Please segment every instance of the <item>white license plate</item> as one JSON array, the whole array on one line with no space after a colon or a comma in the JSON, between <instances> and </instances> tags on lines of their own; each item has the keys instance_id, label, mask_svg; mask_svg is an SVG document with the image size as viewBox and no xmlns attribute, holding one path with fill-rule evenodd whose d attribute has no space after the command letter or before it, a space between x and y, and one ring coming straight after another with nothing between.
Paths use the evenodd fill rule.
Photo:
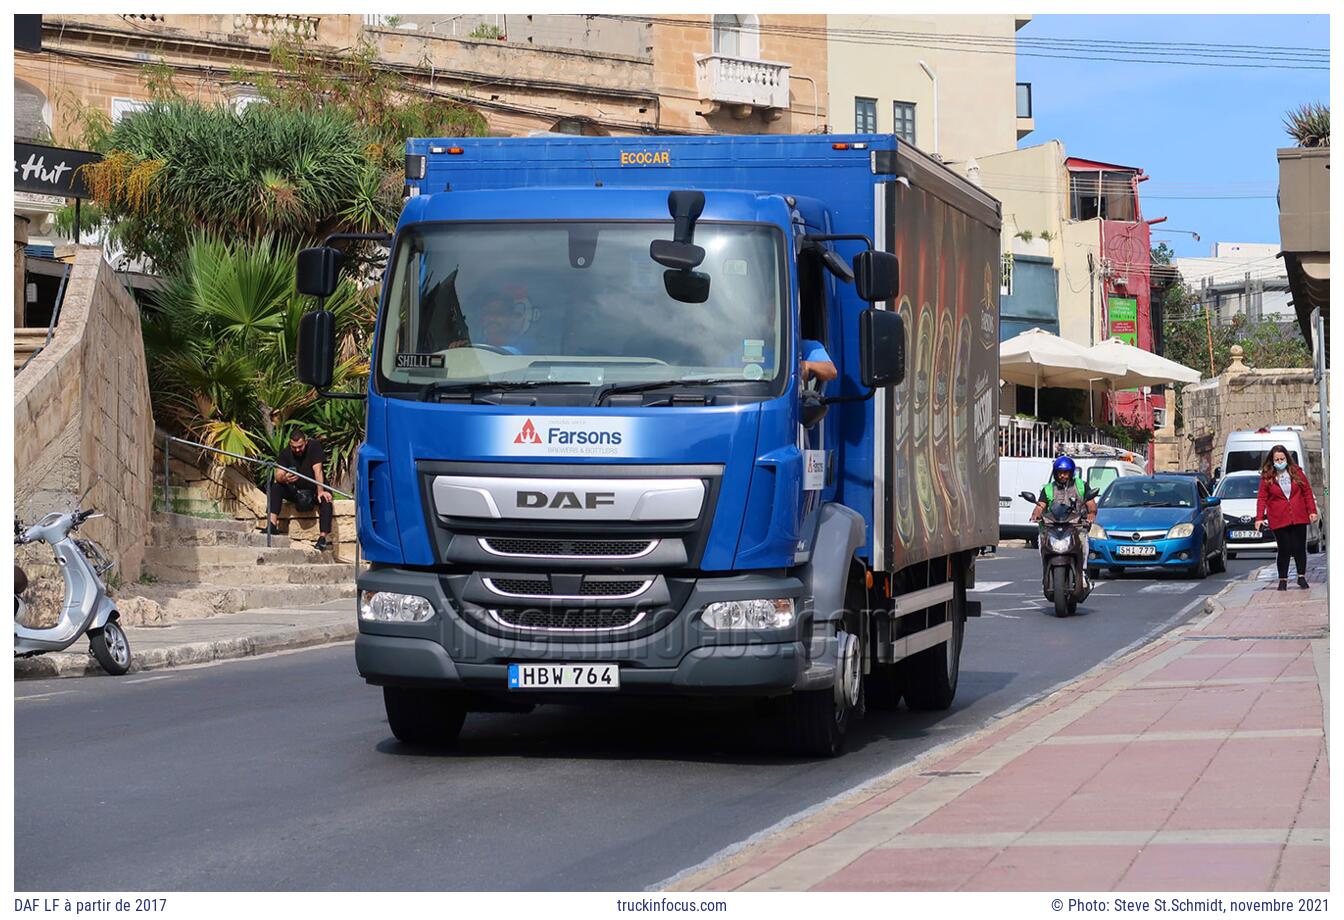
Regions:
<instances>
[{"instance_id":1,"label":"white license plate","mask_svg":"<svg viewBox=\"0 0 1344 920\"><path fill-rule=\"evenodd\" d=\"M1252 530L1248 531L1231 531L1229 534L1230 538L1236 540L1248 540L1257 541L1261 539L1261 533L1257 531Z\"/></svg>"},{"instance_id":2,"label":"white license plate","mask_svg":"<svg viewBox=\"0 0 1344 920\"><path fill-rule=\"evenodd\" d=\"M1157 549L1151 546L1131 545L1122 545L1115 548L1115 552L1117 556L1129 556L1144 557L1157 555Z\"/></svg>"},{"instance_id":3,"label":"white license plate","mask_svg":"<svg viewBox=\"0 0 1344 920\"><path fill-rule=\"evenodd\" d=\"M1000 497L1000 508L1009 508L1011 505L1011 498Z\"/></svg>"},{"instance_id":4,"label":"white license plate","mask_svg":"<svg viewBox=\"0 0 1344 920\"><path fill-rule=\"evenodd\" d=\"M508 689L550 689L561 690L572 689L615 690L620 688L619 666L614 664L510 664L508 671Z\"/></svg>"}]
</instances>

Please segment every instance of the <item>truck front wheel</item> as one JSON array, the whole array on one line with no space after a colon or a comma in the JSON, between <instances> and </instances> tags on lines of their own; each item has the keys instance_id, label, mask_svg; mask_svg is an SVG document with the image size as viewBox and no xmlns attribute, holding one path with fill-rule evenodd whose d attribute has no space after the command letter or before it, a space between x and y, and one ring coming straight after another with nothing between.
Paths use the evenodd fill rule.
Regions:
<instances>
[{"instance_id":1,"label":"truck front wheel","mask_svg":"<svg viewBox=\"0 0 1344 920\"><path fill-rule=\"evenodd\" d=\"M862 673L864 648L860 637L842 630L839 634L840 649L837 658L836 686L827 689L797 692L785 699L783 713L785 738L792 750L801 755L815 757L835 757L843 752L846 736L855 721L862 717L865 707L864 679Z\"/></svg>"},{"instance_id":2,"label":"truck front wheel","mask_svg":"<svg viewBox=\"0 0 1344 920\"><path fill-rule=\"evenodd\" d=\"M384 703L389 725L395 737L405 744L441 747L448 747L456 742L465 720L466 709L459 695L451 691L423 688L389 687L383 687Z\"/></svg>"}]
</instances>

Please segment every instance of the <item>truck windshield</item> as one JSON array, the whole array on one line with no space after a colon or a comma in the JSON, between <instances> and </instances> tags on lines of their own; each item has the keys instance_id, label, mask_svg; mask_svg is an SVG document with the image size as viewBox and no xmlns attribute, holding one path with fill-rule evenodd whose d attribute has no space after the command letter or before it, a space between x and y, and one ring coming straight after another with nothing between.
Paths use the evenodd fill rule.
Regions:
<instances>
[{"instance_id":1,"label":"truck windshield","mask_svg":"<svg viewBox=\"0 0 1344 920\"><path fill-rule=\"evenodd\" d=\"M413 395L477 383L604 387L675 380L711 379L758 383L760 397L779 392L791 342L786 321L782 231L769 225L698 223L694 242L707 251L699 270L711 278L707 303L680 303L665 292L663 267L649 257L650 242L671 237L670 222L491 222L424 225L402 233L389 275L377 364L378 389L391 395Z\"/></svg>"}]
</instances>

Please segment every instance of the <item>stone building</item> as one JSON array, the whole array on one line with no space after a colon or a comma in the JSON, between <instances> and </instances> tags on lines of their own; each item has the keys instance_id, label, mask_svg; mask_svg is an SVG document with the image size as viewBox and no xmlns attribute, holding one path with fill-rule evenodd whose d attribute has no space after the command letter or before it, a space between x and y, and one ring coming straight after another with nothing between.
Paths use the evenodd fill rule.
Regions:
<instances>
[{"instance_id":1,"label":"stone building","mask_svg":"<svg viewBox=\"0 0 1344 920\"><path fill-rule=\"evenodd\" d=\"M270 67L269 49L279 37L337 53L365 41L376 47L379 65L403 74L419 91L465 102L483 113L493 134L507 136L542 131L600 134L719 133L808 133L826 124L827 44L794 33L824 31L825 16L704 16L502 15L494 16L227 14L77 14L44 15L42 51L16 51L15 86L27 112L38 112L56 143L78 140L77 111L86 105L114 119L145 104L149 97L145 68L149 64L167 65L174 84L187 95L245 105L255 96L243 75ZM775 31L767 27L786 22L790 29Z\"/></svg>"},{"instance_id":2,"label":"stone building","mask_svg":"<svg viewBox=\"0 0 1344 920\"><path fill-rule=\"evenodd\" d=\"M1183 422L1181 432L1173 437L1159 439L1155 469L1198 469L1211 473L1221 462L1224 447L1229 432L1256 429L1272 425L1300 425L1311 431L1320 431L1319 392L1312 369L1306 368L1250 368L1244 362L1241 346L1233 346L1231 365L1218 377L1185 387L1181 394Z\"/></svg>"}]
</instances>

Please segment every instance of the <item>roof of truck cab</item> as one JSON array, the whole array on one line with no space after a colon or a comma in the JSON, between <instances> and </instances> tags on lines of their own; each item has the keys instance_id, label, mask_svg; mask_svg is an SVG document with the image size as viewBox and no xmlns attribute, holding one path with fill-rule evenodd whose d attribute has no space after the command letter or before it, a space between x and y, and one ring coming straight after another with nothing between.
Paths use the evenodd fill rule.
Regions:
<instances>
[{"instance_id":1,"label":"roof of truck cab","mask_svg":"<svg viewBox=\"0 0 1344 920\"><path fill-rule=\"evenodd\" d=\"M548 188L542 196L534 189L502 189L443 192L416 196L408 200L401 218L401 224L441 221L467 221L488 219L492 221L563 220L629 220L666 222L670 220L667 199L670 188L616 188L561 187ZM707 191L701 222L787 222L790 214L782 196L748 191L712 189Z\"/></svg>"}]
</instances>

